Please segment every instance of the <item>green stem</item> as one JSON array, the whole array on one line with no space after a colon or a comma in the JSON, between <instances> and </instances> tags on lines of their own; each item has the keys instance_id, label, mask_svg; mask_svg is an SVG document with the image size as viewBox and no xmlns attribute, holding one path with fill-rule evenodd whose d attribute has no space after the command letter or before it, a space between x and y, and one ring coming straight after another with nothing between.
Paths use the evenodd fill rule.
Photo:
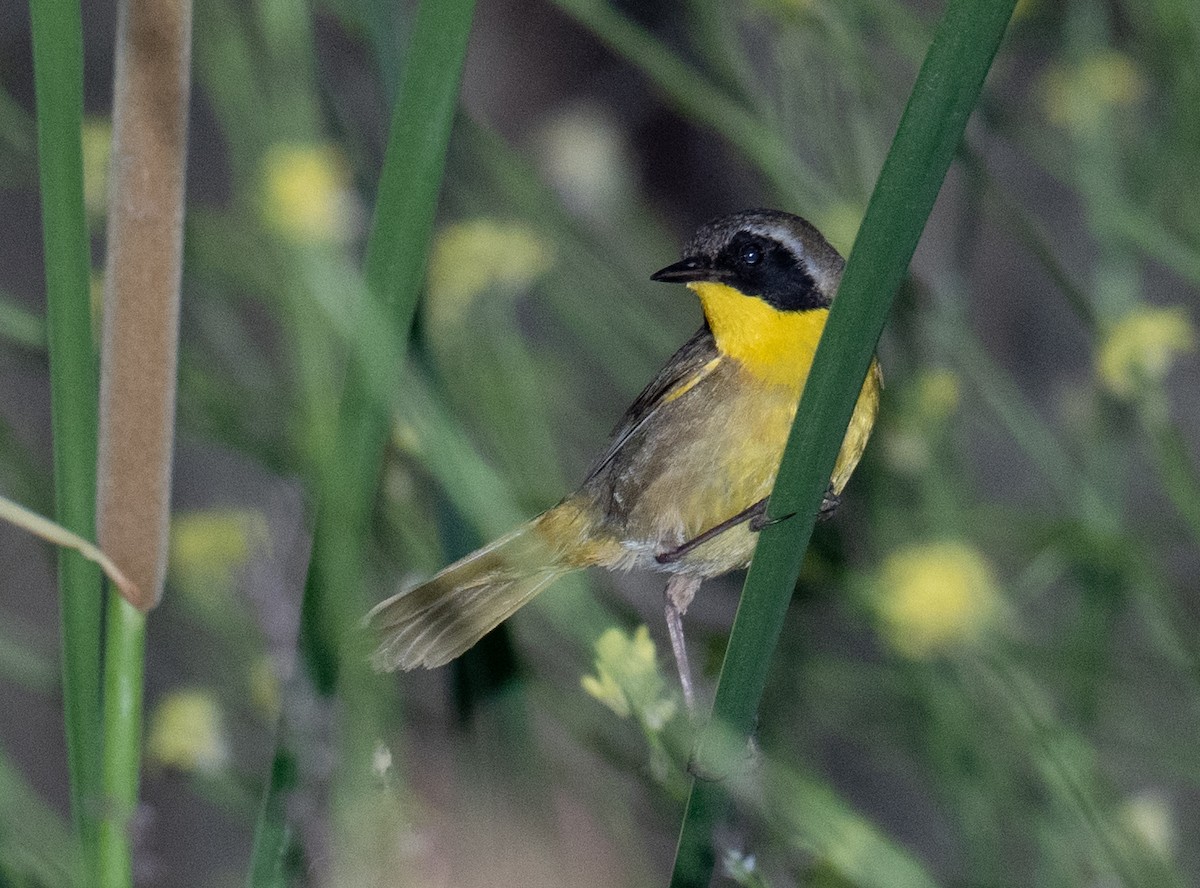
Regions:
<instances>
[{"instance_id":1,"label":"green stem","mask_svg":"<svg viewBox=\"0 0 1200 888\"><path fill-rule=\"evenodd\" d=\"M12 869L0 866L0 883L20 885L27 883L18 875L12 883L5 879L16 871L28 875L30 885L67 886L85 885L89 882L81 878L78 868L79 859L73 852L74 837L69 826L42 798L4 752L0 750L0 822L0 858L8 854L21 859ZM17 855L11 850L19 849ZM16 863L10 859L6 863Z\"/></svg>"},{"instance_id":2,"label":"green stem","mask_svg":"<svg viewBox=\"0 0 1200 888\"><path fill-rule=\"evenodd\" d=\"M1022 670L1013 663L991 658L981 658L971 669L997 693L1007 709L1006 720L1024 736L1034 765L1048 792L1067 803L1059 807L1076 817L1096 863L1106 863L1121 884L1133 888L1166 888L1183 884L1172 864L1145 848L1113 815L1115 791L1104 783L1093 764L1099 757L1083 739L1070 733L1055 721L1052 715L1053 705Z\"/></svg>"},{"instance_id":3,"label":"green stem","mask_svg":"<svg viewBox=\"0 0 1200 888\"><path fill-rule=\"evenodd\" d=\"M1164 491L1191 532L1194 539L1200 543L1200 486L1194 465L1189 454L1187 442L1178 428L1166 415L1164 405L1161 418L1143 416L1142 421L1143 432L1151 443L1155 466L1162 481Z\"/></svg>"},{"instance_id":4,"label":"green stem","mask_svg":"<svg viewBox=\"0 0 1200 888\"><path fill-rule=\"evenodd\" d=\"M385 359L365 363L352 354L333 445L324 447L314 468L320 502L303 610L302 644L311 674L322 695L339 695L345 714L340 733L340 775L331 798L335 878L349 883L370 857L378 831L387 826L364 812L364 801L372 796L370 761L381 730L383 703L369 672L363 634L356 629L367 605L364 579L370 514L391 420L390 405L376 394L401 376L430 242L474 9L474 0L423 0L418 9L394 112L366 257L366 277L370 298L357 320L368 342L379 332L370 328L382 314L395 340Z\"/></svg>"},{"instance_id":5,"label":"green stem","mask_svg":"<svg viewBox=\"0 0 1200 888\"><path fill-rule=\"evenodd\" d=\"M247 888L286 888L290 883L289 860L295 841L292 829L287 818L286 804L288 796L298 784L297 762L282 737L277 746L267 789L264 796L256 829L247 884Z\"/></svg>"},{"instance_id":6,"label":"green stem","mask_svg":"<svg viewBox=\"0 0 1200 888\"><path fill-rule=\"evenodd\" d=\"M30 6L37 106L38 151L45 253L56 520L84 539L96 539L95 510L98 384L91 325L88 237L83 195L81 134L83 97L83 59L81 14L78 0L31 0ZM95 836L94 806L99 787L101 582L98 567L72 551L59 553L59 577L64 707L73 818L86 856Z\"/></svg>"},{"instance_id":7,"label":"green stem","mask_svg":"<svg viewBox=\"0 0 1200 888\"><path fill-rule=\"evenodd\" d=\"M828 479L883 325L1011 16L1016 0L950 0L923 64L873 194L814 361L770 501L769 515L776 520L762 531L732 631L717 689L712 721L717 731L746 739L753 730L771 660ZM711 833L727 807L726 794L717 780L693 784L679 839L671 886L677 888L708 885L714 861ZM727 769L727 744L715 739L712 729L701 736L696 753L700 767L718 774Z\"/></svg>"},{"instance_id":8,"label":"green stem","mask_svg":"<svg viewBox=\"0 0 1200 888\"><path fill-rule=\"evenodd\" d=\"M97 877L100 888L129 888L132 884L132 822L137 807L141 743L145 616L122 597L109 595L105 645L105 676L104 753L102 777L104 808L99 831Z\"/></svg>"},{"instance_id":9,"label":"green stem","mask_svg":"<svg viewBox=\"0 0 1200 888\"><path fill-rule=\"evenodd\" d=\"M304 633L318 686L331 691L343 632L355 625L362 605L361 584L357 582L363 539L391 417L386 405L369 396L379 378L391 386L400 372L417 304L458 95L474 4L473 0L425 1L419 7L392 124L366 256L366 277L374 302L386 307L396 345L384 367L353 362L344 395L337 446L320 467L322 503L317 522L309 587L306 593ZM369 324L376 313L364 310L362 323Z\"/></svg>"}]
</instances>

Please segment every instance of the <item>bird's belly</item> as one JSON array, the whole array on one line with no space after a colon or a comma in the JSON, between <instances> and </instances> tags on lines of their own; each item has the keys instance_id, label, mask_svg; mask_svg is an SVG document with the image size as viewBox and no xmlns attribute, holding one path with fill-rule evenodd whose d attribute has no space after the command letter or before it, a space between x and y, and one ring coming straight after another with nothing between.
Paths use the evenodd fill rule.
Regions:
<instances>
[{"instance_id":1,"label":"bird's belly","mask_svg":"<svg viewBox=\"0 0 1200 888\"><path fill-rule=\"evenodd\" d=\"M727 521L770 495L790 421L789 417L781 429L760 427L760 435L715 454L696 454L659 476L630 515L627 531L628 540L650 542L655 555L670 551ZM697 546L679 559L656 567L712 576L746 566L751 558L755 541L746 521ZM689 463L694 471L685 471Z\"/></svg>"},{"instance_id":2,"label":"bird's belly","mask_svg":"<svg viewBox=\"0 0 1200 888\"><path fill-rule=\"evenodd\" d=\"M615 479L614 494L626 501L616 511L618 533L626 549L637 555L636 566L713 576L748 565L756 539L745 522L715 536L678 559L660 564L656 556L669 552L728 520L769 495L795 411L795 394L785 390L759 389L741 395L695 399L691 411L681 411L672 418L673 435L650 435L626 462L623 474L640 482L624 484L620 478Z\"/></svg>"}]
</instances>

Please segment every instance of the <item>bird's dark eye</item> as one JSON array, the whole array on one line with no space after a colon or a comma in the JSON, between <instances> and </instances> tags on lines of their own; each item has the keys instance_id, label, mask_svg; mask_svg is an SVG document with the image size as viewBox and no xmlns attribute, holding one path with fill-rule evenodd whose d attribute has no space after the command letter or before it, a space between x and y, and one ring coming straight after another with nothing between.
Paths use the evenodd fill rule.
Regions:
<instances>
[{"instance_id":1,"label":"bird's dark eye","mask_svg":"<svg viewBox=\"0 0 1200 888\"><path fill-rule=\"evenodd\" d=\"M741 246L738 252L738 259L744 265L749 266L753 266L757 264L762 260L763 252L759 244L751 242Z\"/></svg>"}]
</instances>

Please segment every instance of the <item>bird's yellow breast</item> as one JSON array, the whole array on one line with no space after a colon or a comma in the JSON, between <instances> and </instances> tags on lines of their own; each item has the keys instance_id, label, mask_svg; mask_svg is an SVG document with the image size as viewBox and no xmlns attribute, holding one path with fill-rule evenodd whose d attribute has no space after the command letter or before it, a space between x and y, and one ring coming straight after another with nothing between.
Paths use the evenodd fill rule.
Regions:
<instances>
[{"instance_id":1,"label":"bird's yellow breast","mask_svg":"<svg viewBox=\"0 0 1200 888\"><path fill-rule=\"evenodd\" d=\"M828 315L828 310L823 308L800 311L782 311L756 297L747 295L724 284L709 282L695 282L687 285L699 296L708 323L720 352L739 361L750 373L768 383L790 386L798 396L807 376Z\"/></svg>"}]
</instances>

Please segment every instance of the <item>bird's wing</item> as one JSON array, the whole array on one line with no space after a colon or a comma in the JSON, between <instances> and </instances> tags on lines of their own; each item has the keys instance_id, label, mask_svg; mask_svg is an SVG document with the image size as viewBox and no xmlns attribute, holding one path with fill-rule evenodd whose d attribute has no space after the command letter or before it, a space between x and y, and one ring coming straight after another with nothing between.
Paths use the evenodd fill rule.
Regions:
<instances>
[{"instance_id":1,"label":"bird's wing","mask_svg":"<svg viewBox=\"0 0 1200 888\"><path fill-rule=\"evenodd\" d=\"M609 446L589 471L585 483L596 477L615 457L629 438L651 418L659 408L685 393L717 365L721 358L709 327L706 323L679 349L633 402L615 428Z\"/></svg>"}]
</instances>

